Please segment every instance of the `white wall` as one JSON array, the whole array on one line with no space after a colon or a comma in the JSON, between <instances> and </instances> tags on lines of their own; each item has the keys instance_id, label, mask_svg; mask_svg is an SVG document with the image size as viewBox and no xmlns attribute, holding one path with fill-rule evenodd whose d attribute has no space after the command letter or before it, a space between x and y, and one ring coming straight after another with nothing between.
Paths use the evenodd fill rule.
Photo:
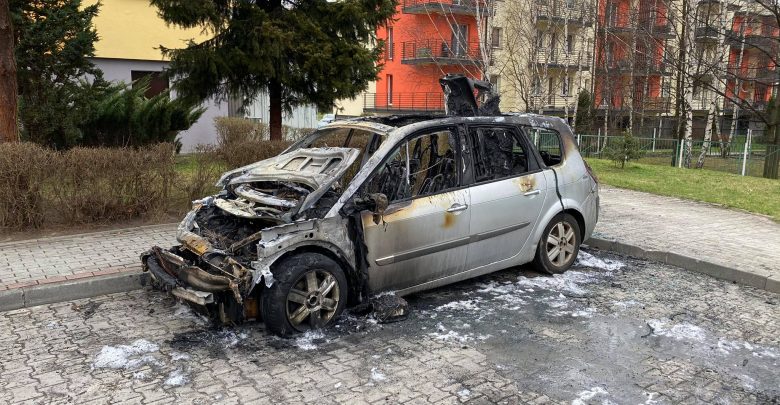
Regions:
<instances>
[{"instance_id":1,"label":"white wall","mask_svg":"<svg viewBox=\"0 0 780 405\"><path fill-rule=\"evenodd\" d=\"M228 115L228 105L227 101L219 102L211 100L204 103L206 110L195 124L189 129L178 134L183 145L182 152L191 152L197 144L211 144L216 142L216 134L214 126L214 118ZM118 59L92 58L93 63L103 71L104 79L109 81L131 83L131 71L161 71L167 66L167 62Z\"/></svg>"}]
</instances>

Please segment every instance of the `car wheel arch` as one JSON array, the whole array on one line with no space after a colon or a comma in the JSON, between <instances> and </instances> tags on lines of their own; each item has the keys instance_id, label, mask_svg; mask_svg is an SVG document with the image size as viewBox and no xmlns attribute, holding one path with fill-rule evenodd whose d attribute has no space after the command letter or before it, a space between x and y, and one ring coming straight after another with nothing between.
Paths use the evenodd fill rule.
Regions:
<instances>
[{"instance_id":1,"label":"car wheel arch","mask_svg":"<svg viewBox=\"0 0 780 405\"><path fill-rule=\"evenodd\" d=\"M360 277L354 266L350 263L347 257L337 246L322 242L313 242L301 244L288 248L267 264L273 272L274 266L291 257L305 253L315 253L323 255L336 262L341 268L347 278L348 290L350 293L348 299L348 304L353 303L356 297L353 297L353 286L361 286Z\"/></svg>"},{"instance_id":2,"label":"car wheel arch","mask_svg":"<svg viewBox=\"0 0 780 405\"><path fill-rule=\"evenodd\" d=\"M578 210L572 208L568 208L561 212L570 215L575 218L580 229L580 241L584 241L586 233L585 228L585 220L583 214Z\"/></svg>"}]
</instances>

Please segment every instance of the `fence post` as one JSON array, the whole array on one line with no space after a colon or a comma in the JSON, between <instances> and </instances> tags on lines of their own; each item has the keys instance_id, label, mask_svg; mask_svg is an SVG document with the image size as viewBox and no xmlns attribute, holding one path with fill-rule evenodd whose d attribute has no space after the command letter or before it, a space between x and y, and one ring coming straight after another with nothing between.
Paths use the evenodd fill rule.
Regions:
<instances>
[{"instance_id":1,"label":"fence post","mask_svg":"<svg viewBox=\"0 0 780 405\"><path fill-rule=\"evenodd\" d=\"M596 153L600 158L600 152L601 148L600 143L601 145L601 128L598 128L597 137Z\"/></svg>"},{"instance_id":2,"label":"fence post","mask_svg":"<svg viewBox=\"0 0 780 405\"><path fill-rule=\"evenodd\" d=\"M652 152L655 152L656 146L656 140L657 128L653 128L653 133L652 148Z\"/></svg>"},{"instance_id":3,"label":"fence post","mask_svg":"<svg viewBox=\"0 0 780 405\"><path fill-rule=\"evenodd\" d=\"M742 168L741 175L744 176L746 175L746 165L749 154L749 150L750 146L752 131L750 128L748 128L746 138L744 145L743 156Z\"/></svg>"}]
</instances>

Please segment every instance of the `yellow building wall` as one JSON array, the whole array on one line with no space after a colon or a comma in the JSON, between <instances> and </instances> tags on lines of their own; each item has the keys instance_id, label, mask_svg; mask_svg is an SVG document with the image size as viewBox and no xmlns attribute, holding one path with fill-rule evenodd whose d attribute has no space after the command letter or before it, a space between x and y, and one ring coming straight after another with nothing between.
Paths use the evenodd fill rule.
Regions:
<instances>
[{"instance_id":1,"label":"yellow building wall","mask_svg":"<svg viewBox=\"0 0 780 405\"><path fill-rule=\"evenodd\" d=\"M188 40L193 39L197 42L204 40L208 37L202 34L200 29L191 29L185 30L167 26L163 20L158 16L156 7L150 5L148 0L103 0L98 15L93 21L100 40L95 44L96 50L96 57L161 61L166 60L159 49L160 45L171 48L181 48L185 46Z\"/></svg>"}]
</instances>

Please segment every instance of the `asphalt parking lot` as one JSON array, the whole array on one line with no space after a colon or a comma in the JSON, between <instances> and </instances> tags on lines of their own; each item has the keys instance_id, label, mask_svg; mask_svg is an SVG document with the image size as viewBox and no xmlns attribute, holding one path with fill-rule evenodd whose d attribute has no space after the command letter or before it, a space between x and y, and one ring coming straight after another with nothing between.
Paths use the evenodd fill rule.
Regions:
<instances>
[{"instance_id":1,"label":"asphalt parking lot","mask_svg":"<svg viewBox=\"0 0 780 405\"><path fill-rule=\"evenodd\" d=\"M524 269L513 269L408 298L412 310L408 321L379 325L369 316L344 315L335 328L290 339L268 336L259 323L218 329L183 305L155 291L138 291L0 313L0 403L164 403L331 402L370 403L403 402L548 403L780 403L780 295L657 264L593 251L583 253L574 269L563 276L545 277Z\"/></svg>"}]
</instances>

